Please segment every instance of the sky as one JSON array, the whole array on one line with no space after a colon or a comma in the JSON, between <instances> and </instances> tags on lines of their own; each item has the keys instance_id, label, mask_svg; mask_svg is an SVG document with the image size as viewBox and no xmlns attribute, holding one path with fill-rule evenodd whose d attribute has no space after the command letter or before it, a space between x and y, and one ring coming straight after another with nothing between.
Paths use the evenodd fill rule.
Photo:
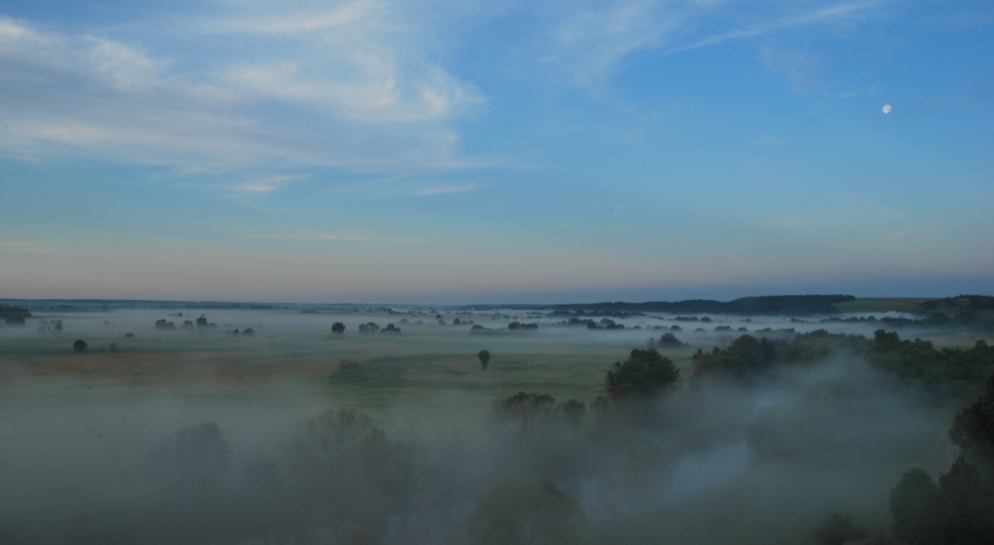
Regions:
<instances>
[{"instance_id":1,"label":"sky","mask_svg":"<svg viewBox=\"0 0 994 545\"><path fill-rule=\"evenodd\" d=\"M228 0L0 0L0 297L161 299L280 302L382 302L415 303L636 301L799 293L836 293L886 297L994 294L994 9L990 1L852 0L641 0L595 1L358 0L341 2Z\"/></svg>"}]
</instances>

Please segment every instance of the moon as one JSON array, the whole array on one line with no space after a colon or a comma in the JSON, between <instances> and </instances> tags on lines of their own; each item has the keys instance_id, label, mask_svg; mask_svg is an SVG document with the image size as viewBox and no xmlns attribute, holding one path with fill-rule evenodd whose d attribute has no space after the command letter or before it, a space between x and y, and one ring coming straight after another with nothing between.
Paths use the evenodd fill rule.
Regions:
<instances>
[{"instance_id":1,"label":"moon","mask_svg":"<svg viewBox=\"0 0 994 545\"><path fill-rule=\"evenodd\" d=\"M882 112L885 114L889 114L892 110L892 106L889 104L885 104L882 109Z\"/></svg>"}]
</instances>

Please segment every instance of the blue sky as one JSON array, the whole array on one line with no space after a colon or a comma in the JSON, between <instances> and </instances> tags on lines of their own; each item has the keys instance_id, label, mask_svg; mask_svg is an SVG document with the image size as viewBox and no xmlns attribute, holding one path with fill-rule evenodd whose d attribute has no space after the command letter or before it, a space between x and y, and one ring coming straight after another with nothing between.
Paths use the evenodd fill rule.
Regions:
<instances>
[{"instance_id":1,"label":"blue sky","mask_svg":"<svg viewBox=\"0 0 994 545\"><path fill-rule=\"evenodd\" d=\"M1 0L0 5L0 292L4 297L137 298L276 301L502 302L670 299L812 292L883 296L994 294L994 7L988 2L744 0L569 2L366 0L339 2L222 0L193 2Z\"/></svg>"}]
</instances>

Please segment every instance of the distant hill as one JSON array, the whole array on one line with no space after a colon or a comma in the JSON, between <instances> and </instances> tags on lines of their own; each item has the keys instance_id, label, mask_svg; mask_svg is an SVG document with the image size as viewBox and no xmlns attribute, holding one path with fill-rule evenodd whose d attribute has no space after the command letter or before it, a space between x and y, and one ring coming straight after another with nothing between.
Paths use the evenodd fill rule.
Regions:
<instances>
[{"instance_id":1,"label":"distant hill","mask_svg":"<svg viewBox=\"0 0 994 545\"><path fill-rule=\"evenodd\" d=\"M727 302L699 299L674 302L654 302L636 303L610 302L587 304L554 305L548 308L561 313L594 312L618 313L661 312L677 314L703 314L770 315L791 315L836 314L840 312L834 305L855 300L855 295L791 295L789 296L768 296L746 297Z\"/></svg>"},{"instance_id":2,"label":"distant hill","mask_svg":"<svg viewBox=\"0 0 994 545\"><path fill-rule=\"evenodd\" d=\"M930 315L938 312L953 317L962 313L967 312L982 314L994 312L994 297L990 296L972 295L959 295L959 296L940 299L929 300L922 303L916 311L917 314Z\"/></svg>"}]
</instances>

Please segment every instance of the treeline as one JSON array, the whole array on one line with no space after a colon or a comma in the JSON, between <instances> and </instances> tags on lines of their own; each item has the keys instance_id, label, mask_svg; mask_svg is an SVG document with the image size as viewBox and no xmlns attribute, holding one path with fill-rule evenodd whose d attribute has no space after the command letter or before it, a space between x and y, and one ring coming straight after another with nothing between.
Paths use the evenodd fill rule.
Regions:
<instances>
[{"instance_id":1,"label":"treeline","mask_svg":"<svg viewBox=\"0 0 994 545\"><path fill-rule=\"evenodd\" d=\"M847 295L797 295L795 296L768 296L746 297L727 302L699 299L674 302L652 302L638 303L610 302L587 304L556 305L551 307L555 313L584 313L595 312L611 314L627 314L651 312L664 312L676 314L722 314L745 315L793 315L836 314L840 312L834 304L856 300L855 296Z\"/></svg>"},{"instance_id":2,"label":"treeline","mask_svg":"<svg viewBox=\"0 0 994 545\"><path fill-rule=\"evenodd\" d=\"M25 318L31 317L30 311L26 308L4 304L0 304L0 318L16 317Z\"/></svg>"},{"instance_id":3,"label":"treeline","mask_svg":"<svg viewBox=\"0 0 994 545\"><path fill-rule=\"evenodd\" d=\"M931 342L919 339L901 340L898 333L878 329L871 340L861 335L832 334L822 329L804 334L795 334L790 340L742 335L724 347L715 347L710 351L698 350L693 356L694 380L699 381L706 377L723 377L743 383L750 383L769 373L774 373L782 366L808 365L835 355L863 358L872 366L891 375L909 387L938 399L957 398L971 398L977 394L985 377L994 371L994 349L981 340L969 349L942 348L937 350Z\"/></svg>"}]
</instances>

